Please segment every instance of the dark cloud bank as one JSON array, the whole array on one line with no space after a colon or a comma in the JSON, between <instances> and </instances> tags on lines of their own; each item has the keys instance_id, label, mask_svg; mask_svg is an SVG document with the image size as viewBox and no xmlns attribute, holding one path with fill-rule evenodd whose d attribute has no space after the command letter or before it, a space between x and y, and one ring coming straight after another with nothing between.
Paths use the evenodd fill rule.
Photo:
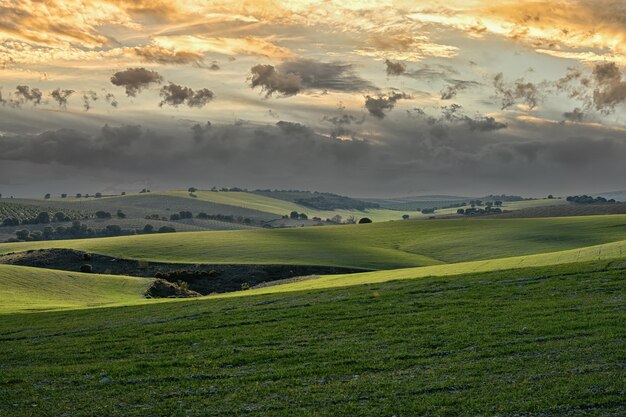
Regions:
<instances>
[{"instance_id":1,"label":"dark cloud bank","mask_svg":"<svg viewBox=\"0 0 626 417\"><path fill-rule=\"evenodd\" d=\"M6 194L22 188L8 184L31 183L37 177L48 180L72 178L74 183L84 180L84 190L119 184L134 184L147 178L155 188L222 185L255 188L294 188L324 190L361 196L390 195L435 191L466 194L496 192L523 193L561 193L581 191L589 192L616 186L626 174L626 146L622 132L558 123L539 127L528 123L523 126L524 137L516 135L518 121L501 122L490 117L466 115L460 106L447 106L436 117L417 112L405 120L369 119L349 114L327 116L317 128L290 121L280 121L273 125L234 124L224 125L205 123L193 125L174 134L158 133L142 126L105 126L91 135L74 129L62 129L34 135L7 135L0 138L0 192ZM386 136L366 134L382 124ZM563 190L563 184L574 184L576 188ZM69 192L66 188L49 192Z\"/></svg>"}]
</instances>

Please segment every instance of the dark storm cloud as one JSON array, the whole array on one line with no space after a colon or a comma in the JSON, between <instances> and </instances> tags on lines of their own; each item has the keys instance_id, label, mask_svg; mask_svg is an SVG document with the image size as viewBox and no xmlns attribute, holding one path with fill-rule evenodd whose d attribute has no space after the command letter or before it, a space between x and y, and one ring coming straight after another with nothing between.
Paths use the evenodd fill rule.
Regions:
<instances>
[{"instance_id":1,"label":"dark storm cloud","mask_svg":"<svg viewBox=\"0 0 626 417\"><path fill-rule=\"evenodd\" d=\"M291 96L307 90L355 92L360 91L376 90L375 86L357 75L352 64L337 62L328 63L307 59L285 61L277 67L270 65L257 65L251 68L250 86L254 88L259 87L268 97L274 94L285 96Z\"/></svg>"},{"instance_id":2,"label":"dark storm cloud","mask_svg":"<svg viewBox=\"0 0 626 417\"><path fill-rule=\"evenodd\" d=\"M203 107L214 99L214 93L210 90L205 88L195 91L188 87L170 83L171 84L161 87L160 94L163 99L159 104L159 106L168 105L176 107L182 104L186 104L189 107L195 107L199 108Z\"/></svg>"},{"instance_id":3,"label":"dark storm cloud","mask_svg":"<svg viewBox=\"0 0 626 417\"><path fill-rule=\"evenodd\" d=\"M67 107L67 103L69 98L75 91L70 89L62 89L58 88L54 90L50 93L50 95L54 101L56 101L59 107L64 109Z\"/></svg>"},{"instance_id":4,"label":"dark storm cloud","mask_svg":"<svg viewBox=\"0 0 626 417\"><path fill-rule=\"evenodd\" d=\"M543 95L542 86L520 79L510 84L505 82L503 73L499 73L494 77L493 82L496 92L496 97L501 98L501 109L504 110L509 108L520 102L528 106L529 109L533 109L543 100Z\"/></svg>"},{"instance_id":5,"label":"dark storm cloud","mask_svg":"<svg viewBox=\"0 0 626 417\"><path fill-rule=\"evenodd\" d=\"M36 134L4 135L0 141L0 160L15 166L13 179L55 168L55 175L94 178L104 182L137 181L148 177L160 184L175 180L180 187L190 181L216 185L256 187L292 187L336 191L350 194L405 193L422 186L432 190L455 186L474 191L477 186L488 192L490 187L500 190L507 184L507 191L524 187L543 190L558 189L565 180L587 184L600 181L605 186L626 175L626 145L621 132L570 124L535 125L511 119L514 129L505 129L506 124L487 116L469 116L458 106L446 106L437 117L423 116L390 121L365 119L343 114L329 117L322 123L359 132L335 138L301 122L282 120L274 125L260 125L243 122L226 125L195 124L183 131L177 130L159 134L139 126L105 126L92 135L73 129L63 129ZM385 135L375 134L380 125Z\"/></svg>"},{"instance_id":6,"label":"dark storm cloud","mask_svg":"<svg viewBox=\"0 0 626 417\"><path fill-rule=\"evenodd\" d=\"M43 94L40 89L36 88L31 88L26 85L18 85L16 88L15 95L18 101L22 103L31 102L35 105L41 104Z\"/></svg>"},{"instance_id":7,"label":"dark storm cloud","mask_svg":"<svg viewBox=\"0 0 626 417\"><path fill-rule=\"evenodd\" d=\"M146 68L129 68L129 69L115 73L110 80L113 85L125 87L125 91L128 96L134 97L143 89L147 88L152 84L159 84L164 80L158 72L145 69Z\"/></svg>"},{"instance_id":8,"label":"dark storm cloud","mask_svg":"<svg viewBox=\"0 0 626 417\"><path fill-rule=\"evenodd\" d=\"M377 118L382 119L386 116L386 112L390 111L394 108L396 103L401 99L408 99L412 97L402 92L392 92L386 95L379 95L375 97L370 96L366 96L365 106L369 113L373 116Z\"/></svg>"},{"instance_id":9,"label":"dark storm cloud","mask_svg":"<svg viewBox=\"0 0 626 417\"><path fill-rule=\"evenodd\" d=\"M449 100L456 97L459 92L464 91L468 89L474 87L482 85L475 81L470 81L454 79L446 79L446 83L450 84L440 91L441 96L441 100Z\"/></svg>"}]
</instances>

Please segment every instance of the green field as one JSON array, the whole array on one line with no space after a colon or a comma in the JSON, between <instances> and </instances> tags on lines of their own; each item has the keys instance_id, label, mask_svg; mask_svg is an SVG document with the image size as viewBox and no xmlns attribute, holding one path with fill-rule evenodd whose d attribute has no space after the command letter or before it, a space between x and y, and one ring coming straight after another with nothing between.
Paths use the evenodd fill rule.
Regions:
<instances>
[{"instance_id":1,"label":"green field","mask_svg":"<svg viewBox=\"0 0 626 417\"><path fill-rule=\"evenodd\" d=\"M130 277L88 274L6 265L0 265L0 314L22 311L21 312L63 309L70 309L107 306L136 304L149 301L143 295L153 281L149 279Z\"/></svg>"},{"instance_id":2,"label":"green field","mask_svg":"<svg viewBox=\"0 0 626 417\"><path fill-rule=\"evenodd\" d=\"M599 216L529 219L464 218L426 221L421 220L292 229L200 232L59 241L0 244L0 254L44 248L70 248L125 258L174 262L217 263L271 263L349 266L375 269L364 273L307 277L291 283L192 299L147 299L144 295L153 279L78 273L0 264L0 416L73 416L250 415L254 416L337 415L522 416L624 416L624 349L626 337L626 215Z\"/></svg>"},{"instance_id":3,"label":"green field","mask_svg":"<svg viewBox=\"0 0 626 417\"><path fill-rule=\"evenodd\" d=\"M185 301L136 306L40 313L4 315L0 321L0 415L14 416L53 415L89 416L232 415L273 416L313 415L326 416L350 415L509 416L622 416L626 410L623 401L626 277L623 260L614 263L600 262L467 275L399 281L352 287L238 298Z\"/></svg>"},{"instance_id":4,"label":"green field","mask_svg":"<svg viewBox=\"0 0 626 417\"><path fill-rule=\"evenodd\" d=\"M0 245L0 253L43 248L70 248L126 258L173 262L219 263L303 264L388 269L518 256L580 248L626 239L626 215L528 219L457 219L426 221L403 221L357 225L269 230L180 233L169 235L148 235L81 240L14 243Z\"/></svg>"}]
</instances>

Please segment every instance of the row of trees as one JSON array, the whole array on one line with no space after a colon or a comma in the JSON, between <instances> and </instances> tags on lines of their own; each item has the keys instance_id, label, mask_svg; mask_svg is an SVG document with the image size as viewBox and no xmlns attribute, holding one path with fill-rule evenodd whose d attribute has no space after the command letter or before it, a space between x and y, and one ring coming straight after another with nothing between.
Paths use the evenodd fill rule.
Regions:
<instances>
[{"instance_id":1,"label":"row of trees","mask_svg":"<svg viewBox=\"0 0 626 417\"><path fill-rule=\"evenodd\" d=\"M2 220L1 226L14 226L25 225L48 224L54 222L67 222L73 220L63 212L57 212L51 216L49 212L40 212L36 217L21 220L17 218L6 218Z\"/></svg>"},{"instance_id":2,"label":"row of trees","mask_svg":"<svg viewBox=\"0 0 626 417\"><path fill-rule=\"evenodd\" d=\"M8 240L8 242L35 241L65 239L74 239L100 237L105 237L129 235L157 233L166 233L177 232L173 227L166 226L156 229L150 224L146 224L142 229L123 229L121 226L112 224L100 229L94 229L81 222L76 220L68 227L60 226L55 228L48 226L41 230L31 231L28 229L22 229L15 232L16 237Z\"/></svg>"},{"instance_id":3,"label":"row of trees","mask_svg":"<svg viewBox=\"0 0 626 417\"><path fill-rule=\"evenodd\" d=\"M461 208L457 210L457 214L466 215L492 214L501 213L502 213L502 209L498 207L487 206L484 208L478 208L472 207L465 209Z\"/></svg>"},{"instance_id":4,"label":"row of trees","mask_svg":"<svg viewBox=\"0 0 626 417\"><path fill-rule=\"evenodd\" d=\"M252 219L247 217L218 214L209 214L202 212L195 214L195 218L203 220L213 220L232 223L251 224L256 222ZM171 214L167 217L156 214L147 215L145 219L149 220L172 221L177 221L194 218L194 214L190 211L179 211L181 212Z\"/></svg>"},{"instance_id":5,"label":"row of trees","mask_svg":"<svg viewBox=\"0 0 626 417\"><path fill-rule=\"evenodd\" d=\"M607 199L603 197L596 197L596 198L586 195L582 195L580 196L569 196L565 199L569 202L580 204L589 204L616 203L616 199Z\"/></svg>"}]
</instances>

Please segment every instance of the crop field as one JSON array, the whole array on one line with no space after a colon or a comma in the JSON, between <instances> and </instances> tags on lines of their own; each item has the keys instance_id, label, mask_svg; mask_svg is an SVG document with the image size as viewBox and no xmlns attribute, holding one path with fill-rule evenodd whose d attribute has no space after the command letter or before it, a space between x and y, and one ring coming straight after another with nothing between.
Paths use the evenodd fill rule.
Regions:
<instances>
[{"instance_id":1,"label":"crop field","mask_svg":"<svg viewBox=\"0 0 626 417\"><path fill-rule=\"evenodd\" d=\"M0 321L0 394L0 414L19 417L36 415L111 416L180 415L325 416L347 415L514 416L622 416L626 411L623 399L623 369L626 273L623 260L443 277L435 277L331 289L225 299L206 299L120 307L57 312L3 315Z\"/></svg>"},{"instance_id":2,"label":"crop field","mask_svg":"<svg viewBox=\"0 0 626 417\"><path fill-rule=\"evenodd\" d=\"M81 240L14 243L0 245L0 253L46 248L71 248L125 258L174 262L219 263L302 264L387 269L518 256L572 249L618 241L626 239L626 215L529 219L474 219L468 218L427 221L403 221L369 224L271 230L231 231L180 233L169 235L147 235Z\"/></svg>"},{"instance_id":3,"label":"crop field","mask_svg":"<svg viewBox=\"0 0 626 417\"><path fill-rule=\"evenodd\" d=\"M67 216L73 219L84 219L89 217L93 214L87 211L80 210L77 208L72 208L66 207L60 210L50 206L41 205L33 204L35 205L18 203L5 199L0 201L0 222L5 219L9 218L13 218L21 221L36 218L38 214L44 211L49 212L51 217L56 212L61 211Z\"/></svg>"}]
</instances>

